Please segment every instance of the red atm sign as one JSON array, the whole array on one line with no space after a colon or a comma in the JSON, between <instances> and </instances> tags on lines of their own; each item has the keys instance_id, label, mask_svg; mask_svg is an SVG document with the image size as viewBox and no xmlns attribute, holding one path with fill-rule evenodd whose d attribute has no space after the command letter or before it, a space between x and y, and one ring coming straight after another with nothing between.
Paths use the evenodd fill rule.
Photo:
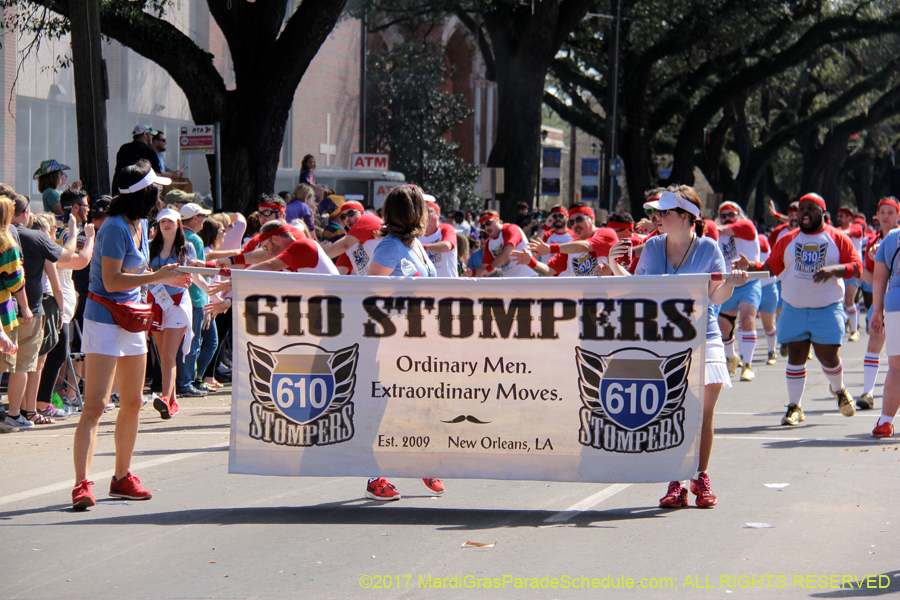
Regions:
<instances>
[{"instance_id":1,"label":"red atm sign","mask_svg":"<svg viewBox=\"0 0 900 600\"><path fill-rule=\"evenodd\" d=\"M376 154L354 153L351 156L351 169L366 169L389 170L389 154Z\"/></svg>"}]
</instances>

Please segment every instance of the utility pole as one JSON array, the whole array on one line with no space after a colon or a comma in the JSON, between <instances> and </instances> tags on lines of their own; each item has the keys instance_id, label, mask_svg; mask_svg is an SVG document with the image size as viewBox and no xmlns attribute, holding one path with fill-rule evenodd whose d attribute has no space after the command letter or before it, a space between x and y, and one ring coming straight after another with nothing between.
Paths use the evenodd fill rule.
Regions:
<instances>
[{"instance_id":1,"label":"utility pole","mask_svg":"<svg viewBox=\"0 0 900 600\"><path fill-rule=\"evenodd\" d=\"M616 9L613 30L613 43L610 48L612 53L611 60L611 108L608 129L609 134L608 171L609 197L609 209L610 213L614 212L616 197L616 172L618 161L617 128L619 64L620 52L621 16L622 0L610 0L616 3Z\"/></svg>"},{"instance_id":2,"label":"utility pole","mask_svg":"<svg viewBox=\"0 0 900 600\"><path fill-rule=\"evenodd\" d=\"M78 142L79 176L90 198L95 199L110 192L108 157L106 101L109 97L102 52L100 33L99 0L69 0L69 19L71 27L71 34Z\"/></svg>"}]
</instances>

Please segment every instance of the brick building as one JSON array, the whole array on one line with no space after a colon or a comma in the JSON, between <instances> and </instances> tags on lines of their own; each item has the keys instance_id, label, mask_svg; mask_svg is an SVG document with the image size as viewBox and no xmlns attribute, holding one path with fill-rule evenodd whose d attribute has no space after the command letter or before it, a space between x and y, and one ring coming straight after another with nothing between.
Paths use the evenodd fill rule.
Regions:
<instances>
[{"instance_id":1,"label":"brick building","mask_svg":"<svg viewBox=\"0 0 900 600\"><path fill-rule=\"evenodd\" d=\"M53 158L73 168L68 181L78 179L78 158L72 69L55 67L60 56L72 56L68 36L56 41L45 41L22 61L22 51L29 40L19 40L14 33L7 32L0 39L0 93L5 101L0 124L0 180L12 184L16 190L35 199L40 197L31 176L42 160ZM359 151L360 47L362 33L359 21L342 18L318 52L296 92L286 131L280 166L299 169L301 158L308 153L315 155L318 163L349 167L351 153ZM117 43L104 43L103 56L107 63L110 96L107 106L110 171L115 166L115 154L120 145L131 140L133 126L143 123L165 132L170 140L165 158L173 170L187 164L185 174L193 181L195 192L210 193L210 180L206 160L202 155L178 155L178 128L193 123L185 96L162 68ZM215 64L229 87L234 81L226 42L203 0L177 0L169 8L166 19L215 56ZM328 145L336 147L334 155L321 153Z\"/></svg>"}]
</instances>

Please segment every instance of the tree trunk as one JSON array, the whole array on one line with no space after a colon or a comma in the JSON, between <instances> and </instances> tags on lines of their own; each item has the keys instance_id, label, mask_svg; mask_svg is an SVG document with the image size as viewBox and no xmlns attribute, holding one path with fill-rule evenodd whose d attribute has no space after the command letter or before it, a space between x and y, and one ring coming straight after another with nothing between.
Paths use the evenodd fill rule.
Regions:
<instances>
[{"instance_id":1,"label":"tree trunk","mask_svg":"<svg viewBox=\"0 0 900 600\"><path fill-rule=\"evenodd\" d=\"M522 201L532 206L539 175L539 150L541 143L540 137L544 80L550 62L527 61L516 56L509 64L498 63L497 79L498 101L497 136L488 161L488 167L502 167L504 171L504 192L500 217L505 221L513 221L515 214L515 205Z\"/></svg>"},{"instance_id":2,"label":"tree trunk","mask_svg":"<svg viewBox=\"0 0 900 600\"><path fill-rule=\"evenodd\" d=\"M827 208L832 215L836 215L840 200L840 184L843 173L843 167L848 155L848 148L849 134L833 137L827 137L822 147L813 153L813 157L806 165L802 179L806 184L802 189L803 194L812 192L820 194L825 200Z\"/></svg>"},{"instance_id":3,"label":"tree trunk","mask_svg":"<svg viewBox=\"0 0 900 600\"><path fill-rule=\"evenodd\" d=\"M106 87L104 83L102 52L101 48L99 0L71 0L72 11L70 20L74 83L76 102L76 119L78 138L79 175L84 189L92 200L110 192L108 153L106 99Z\"/></svg>"},{"instance_id":4,"label":"tree trunk","mask_svg":"<svg viewBox=\"0 0 900 600\"><path fill-rule=\"evenodd\" d=\"M643 214L644 195L646 191L656 187L656 179L651 176L652 162L650 142L646 136L634 134L621 137L620 153L624 166L625 181L630 202L630 209L632 216L637 217Z\"/></svg>"}]
</instances>

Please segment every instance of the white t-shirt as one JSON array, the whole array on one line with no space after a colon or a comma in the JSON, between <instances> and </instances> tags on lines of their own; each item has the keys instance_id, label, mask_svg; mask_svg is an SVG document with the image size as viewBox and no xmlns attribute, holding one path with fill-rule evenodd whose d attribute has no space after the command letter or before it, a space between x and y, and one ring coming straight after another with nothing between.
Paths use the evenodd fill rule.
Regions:
<instances>
[{"instance_id":1,"label":"white t-shirt","mask_svg":"<svg viewBox=\"0 0 900 600\"><path fill-rule=\"evenodd\" d=\"M512 244L514 251L523 251L527 246L527 239L521 229L516 224L503 224L501 231L501 235L496 238L489 238L486 250L483 255L483 264L489 265L496 257L500 255L507 244ZM502 271L502 277L534 277L538 274L526 265L520 265L510 258L496 270Z\"/></svg>"},{"instance_id":2,"label":"white t-shirt","mask_svg":"<svg viewBox=\"0 0 900 600\"><path fill-rule=\"evenodd\" d=\"M433 243L445 241L451 243L452 249L446 252L433 254L426 251L435 268L437 273L437 277L458 277L458 259L456 233L455 229L450 225L446 223L440 223L435 232L430 235L423 235L418 238L422 245L426 246Z\"/></svg>"}]
</instances>

